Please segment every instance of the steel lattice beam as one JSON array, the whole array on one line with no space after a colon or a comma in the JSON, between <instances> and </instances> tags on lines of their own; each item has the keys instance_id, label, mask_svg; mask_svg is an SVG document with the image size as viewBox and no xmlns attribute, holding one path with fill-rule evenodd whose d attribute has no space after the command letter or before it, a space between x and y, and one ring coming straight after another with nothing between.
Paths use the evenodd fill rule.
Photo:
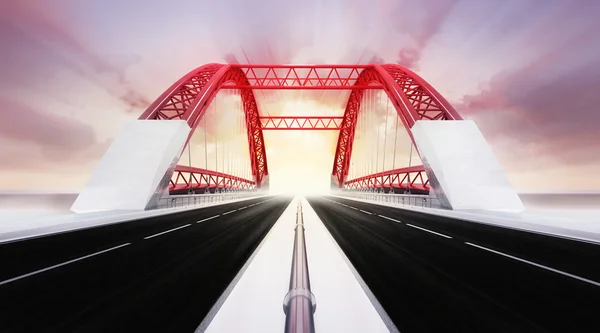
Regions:
<instances>
[{"instance_id":1,"label":"steel lattice beam","mask_svg":"<svg viewBox=\"0 0 600 333\"><path fill-rule=\"evenodd\" d=\"M306 117L298 116L265 116L260 117L261 127L262 130L340 130L343 117L325 116L322 117L318 116L310 116Z\"/></svg>"},{"instance_id":2,"label":"steel lattice beam","mask_svg":"<svg viewBox=\"0 0 600 333\"><path fill-rule=\"evenodd\" d=\"M172 176L169 189L170 191L174 191L186 189L213 189L217 188L224 189L237 189L248 190L255 187L255 183L256 182L239 177L213 171L200 168L191 167L187 166L177 165Z\"/></svg>"},{"instance_id":3,"label":"steel lattice beam","mask_svg":"<svg viewBox=\"0 0 600 333\"><path fill-rule=\"evenodd\" d=\"M425 168L421 165L386 171L361 177L347 181L344 184L345 188L350 189L416 189L418 190L429 191L429 180L425 178L426 174Z\"/></svg>"},{"instance_id":4,"label":"steel lattice beam","mask_svg":"<svg viewBox=\"0 0 600 333\"><path fill-rule=\"evenodd\" d=\"M242 69L248 78L249 84L246 85L233 84L225 88L243 89L247 88L256 89L291 90L326 90L357 89L356 83L361 71L373 65L253 65L237 64L232 66ZM381 86L373 85L359 86L363 89L381 89Z\"/></svg>"}]
</instances>

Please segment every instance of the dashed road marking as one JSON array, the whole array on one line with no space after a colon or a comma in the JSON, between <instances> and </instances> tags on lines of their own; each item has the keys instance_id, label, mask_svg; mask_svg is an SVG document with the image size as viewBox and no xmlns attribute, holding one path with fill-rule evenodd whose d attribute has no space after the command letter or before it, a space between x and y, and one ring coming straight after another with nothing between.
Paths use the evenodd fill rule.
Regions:
<instances>
[{"instance_id":1,"label":"dashed road marking","mask_svg":"<svg viewBox=\"0 0 600 333\"><path fill-rule=\"evenodd\" d=\"M79 261L95 256L111 251L130 245L132 243L126 243L100 251L81 257L71 260L55 265L48 267L32 272L25 274L6 280L0 282L0 286L12 282L34 275L51 270L57 268Z\"/></svg>"},{"instance_id":2,"label":"dashed road marking","mask_svg":"<svg viewBox=\"0 0 600 333\"><path fill-rule=\"evenodd\" d=\"M453 237L446 235L434 231L417 226L410 224L406 223L407 227L408 226L422 230L436 235L450 239Z\"/></svg>"},{"instance_id":3,"label":"dashed road marking","mask_svg":"<svg viewBox=\"0 0 600 333\"><path fill-rule=\"evenodd\" d=\"M220 215L221 214L217 215L207 218L197 221L196 223L200 223L206 221L216 218L220 216Z\"/></svg>"},{"instance_id":4,"label":"dashed road marking","mask_svg":"<svg viewBox=\"0 0 600 333\"><path fill-rule=\"evenodd\" d=\"M232 210L224 213L221 215L226 215L234 212L238 210L236 209L237 210Z\"/></svg>"},{"instance_id":5,"label":"dashed road marking","mask_svg":"<svg viewBox=\"0 0 600 333\"><path fill-rule=\"evenodd\" d=\"M600 287L600 283L598 282L581 277L549 267L533 262L523 259L507 254L491 249L475 244L467 242L464 243L468 245L474 247L493 253L509 258L525 263L541 268L560 274L566 276Z\"/></svg>"},{"instance_id":6,"label":"dashed road marking","mask_svg":"<svg viewBox=\"0 0 600 333\"><path fill-rule=\"evenodd\" d=\"M402 223L401 221L396 219L392 218L382 215L378 215L379 217L387 219L398 223Z\"/></svg>"},{"instance_id":7,"label":"dashed road marking","mask_svg":"<svg viewBox=\"0 0 600 333\"><path fill-rule=\"evenodd\" d=\"M186 224L188 225L185 225L171 229L149 236L148 236L143 239L149 239L174 231L187 227L191 226L191 224Z\"/></svg>"}]
</instances>

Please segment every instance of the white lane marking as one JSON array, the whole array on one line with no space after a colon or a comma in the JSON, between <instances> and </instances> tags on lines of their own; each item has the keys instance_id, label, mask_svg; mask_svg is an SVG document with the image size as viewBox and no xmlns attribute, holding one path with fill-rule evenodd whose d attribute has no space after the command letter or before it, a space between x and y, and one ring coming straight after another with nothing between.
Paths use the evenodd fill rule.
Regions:
<instances>
[{"instance_id":1,"label":"white lane marking","mask_svg":"<svg viewBox=\"0 0 600 333\"><path fill-rule=\"evenodd\" d=\"M382 215L377 215L380 217L393 221L399 223L403 223L399 220L398 220Z\"/></svg>"},{"instance_id":2,"label":"white lane marking","mask_svg":"<svg viewBox=\"0 0 600 333\"><path fill-rule=\"evenodd\" d=\"M507 254L491 249L476 244L465 242L465 244L487 251L503 256L525 263L541 268L560 274L579 280L585 282L595 285L600 287L600 283L598 282L581 277L549 267L533 262L523 259Z\"/></svg>"},{"instance_id":3,"label":"white lane marking","mask_svg":"<svg viewBox=\"0 0 600 333\"><path fill-rule=\"evenodd\" d=\"M362 212L368 214L373 215L373 213L366 211L365 211L361 209L359 210Z\"/></svg>"},{"instance_id":4,"label":"white lane marking","mask_svg":"<svg viewBox=\"0 0 600 333\"><path fill-rule=\"evenodd\" d=\"M345 206L346 207L350 207L347 205L342 203L341 205Z\"/></svg>"},{"instance_id":5,"label":"white lane marking","mask_svg":"<svg viewBox=\"0 0 600 333\"><path fill-rule=\"evenodd\" d=\"M256 204L250 204L252 205L248 205L248 207L252 207Z\"/></svg>"},{"instance_id":6,"label":"white lane marking","mask_svg":"<svg viewBox=\"0 0 600 333\"><path fill-rule=\"evenodd\" d=\"M229 211L222 214L222 215L226 215L234 212L238 210L237 209L235 210Z\"/></svg>"},{"instance_id":7,"label":"white lane marking","mask_svg":"<svg viewBox=\"0 0 600 333\"><path fill-rule=\"evenodd\" d=\"M171 229L165 231L149 236L148 236L143 239L149 239L168 233L174 231L190 226L192 224L189 224L185 225Z\"/></svg>"},{"instance_id":8,"label":"white lane marking","mask_svg":"<svg viewBox=\"0 0 600 333\"><path fill-rule=\"evenodd\" d=\"M408 226L422 230L436 235L450 239L453 237L446 235L436 232L426 229L421 227L406 223L407 227Z\"/></svg>"},{"instance_id":9,"label":"white lane marking","mask_svg":"<svg viewBox=\"0 0 600 333\"><path fill-rule=\"evenodd\" d=\"M247 208L247 206L245 206L240 208L237 210L242 210Z\"/></svg>"},{"instance_id":10,"label":"white lane marking","mask_svg":"<svg viewBox=\"0 0 600 333\"><path fill-rule=\"evenodd\" d=\"M0 286L18 280L34 275L47 271L63 266L79 261L98 255L130 245L132 243L126 243L118 246L113 247L97 252L81 257L71 260L55 265L22 275L0 282Z\"/></svg>"},{"instance_id":11,"label":"white lane marking","mask_svg":"<svg viewBox=\"0 0 600 333\"><path fill-rule=\"evenodd\" d=\"M195 223L200 223L206 221L219 217L221 215L216 215L214 216L200 220Z\"/></svg>"},{"instance_id":12,"label":"white lane marking","mask_svg":"<svg viewBox=\"0 0 600 333\"><path fill-rule=\"evenodd\" d=\"M351 206L346 206L348 207L355 210L358 210L358 208Z\"/></svg>"}]
</instances>

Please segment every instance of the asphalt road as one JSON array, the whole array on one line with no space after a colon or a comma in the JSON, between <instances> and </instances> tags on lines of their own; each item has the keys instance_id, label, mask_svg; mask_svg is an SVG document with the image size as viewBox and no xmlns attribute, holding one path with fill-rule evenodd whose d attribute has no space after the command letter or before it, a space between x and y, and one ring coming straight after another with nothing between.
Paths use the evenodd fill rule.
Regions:
<instances>
[{"instance_id":1,"label":"asphalt road","mask_svg":"<svg viewBox=\"0 0 600 333\"><path fill-rule=\"evenodd\" d=\"M290 197L267 197L189 211L170 215L59 234L0 245L0 332L193 332L291 201Z\"/></svg>"},{"instance_id":2,"label":"asphalt road","mask_svg":"<svg viewBox=\"0 0 600 333\"><path fill-rule=\"evenodd\" d=\"M312 207L397 327L401 333L420 332L600 332L600 245L440 217L334 197L307 198Z\"/></svg>"}]
</instances>

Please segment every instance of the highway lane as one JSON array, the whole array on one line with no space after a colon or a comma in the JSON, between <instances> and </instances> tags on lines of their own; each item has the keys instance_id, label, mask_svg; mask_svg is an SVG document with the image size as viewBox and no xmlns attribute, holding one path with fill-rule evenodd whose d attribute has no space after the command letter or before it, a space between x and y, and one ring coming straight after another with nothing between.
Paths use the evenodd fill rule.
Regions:
<instances>
[{"instance_id":1,"label":"highway lane","mask_svg":"<svg viewBox=\"0 0 600 333\"><path fill-rule=\"evenodd\" d=\"M0 244L0 260L2 267L0 274L0 332L110 332L133 331L193 332L272 226L290 203L291 197L267 197L200 209L159 217L110 225L4 244Z\"/></svg>"},{"instance_id":2,"label":"highway lane","mask_svg":"<svg viewBox=\"0 0 600 333\"><path fill-rule=\"evenodd\" d=\"M310 204L401 332L600 332L600 323L597 319L600 308L600 260L600 246L592 244L440 217L333 197L308 197Z\"/></svg>"}]
</instances>

